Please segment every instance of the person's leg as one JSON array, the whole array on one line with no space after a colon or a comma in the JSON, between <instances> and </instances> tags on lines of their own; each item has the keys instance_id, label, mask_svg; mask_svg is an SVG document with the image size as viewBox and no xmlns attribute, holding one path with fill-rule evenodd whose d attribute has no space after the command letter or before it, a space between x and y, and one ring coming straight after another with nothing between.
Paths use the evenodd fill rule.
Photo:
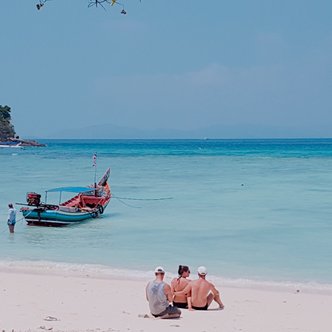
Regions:
<instances>
[{"instance_id":1,"label":"person's leg","mask_svg":"<svg viewBox=\"0 0 332 332\"><path fill-rule=\"evenodd\" d=\"M7 226L9 226L9 229L10 233L14 233L14 226L15 225L11 224Z\"/></svg>"},{"instance_id":2,"label":"person's leg","mask_svg":"<svg viewBox=\"0 0 332 332\"><path fill-rule=\"evenodd\" d=\"M209 307L213 300L217 303L218 303L221 308L221 305L222 303L219 295L215 296L211 293L210 292L207 298L207 306Z\"/></svg>"},{"instance_id":3,"label":"person's leg","mask_svg":"<svg viewBox=\"0 0 332 332\"><path fill-rule=\"evenodd\" d=\"M162 316L158 317L161 319L173 319L180 318L181 314L167 314Z\"/></svg>"},{"instance_id":4,"label":"person's leg","mask_svg":"<svg viewBox=\"0 0 332 332\"><path fill-rule=\"evenodd\" d=\"M209 307L212 302L214 299L214 295L211 293L210 292L207 298L207 306Z\"/></svg>"},{"instance_id":5,"label":"person's leg","mask_svg":"<svg viewBox=\"0 0 332 332\"><path fill-rule=\"evenodd\" d=\"M181 315L181 310L174 306L170 306L165 310L167 311L165 315L160 316L161 319L170 319L179 318Z\"/></svg>"},{"instance_id":6,"label":"person's leg","mask_svg":"<svg viewBox=\"0 0 332 332\"><path fill-rule=\"evenodd\" d=\"M187 309L188 307L188 303L184 303L176 302L173 301L173 306L178 307L176 308L180 308Z\"/></svg>"}]
</instances>

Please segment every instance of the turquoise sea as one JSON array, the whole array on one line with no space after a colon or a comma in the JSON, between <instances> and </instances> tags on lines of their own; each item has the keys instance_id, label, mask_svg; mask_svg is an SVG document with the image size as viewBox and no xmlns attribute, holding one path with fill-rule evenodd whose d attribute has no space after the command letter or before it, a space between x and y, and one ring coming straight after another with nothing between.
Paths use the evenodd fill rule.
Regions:
<instances>
[{"instance_id":1,"label":"turquoise sea","mask_svg":"<svg viewBox=\"0 0 332 332\"><path fill-rule=\"evenodd\" d=\"M157 265L163 265L169 271L176 274L178 264L190 265L193 271L198 265L206 265L213 276L229 281L244 280L284 283L295 282L331 286L332 279L332 139L266 140L40 140L48 146L40 148L1 149L0 200L0 264L41 264L46 268L55 263L78 267L83 266L95 269L125 270L128 274L150 271ZM108 166L112 168L110 180L113 196L110 204L102 217L74 226L59 228L27 226L23 220L18 221L15 235L8 234L6 222L8 202L24 203L26 192L33 191L43 194L47 189L60 186L85 185L93 183L92 154L97 153L97 173L100 177ZM17 218L21 220L22 216L18 211ZM57 201L57 196L48 198Z\"/></svg>"}]
</instances>

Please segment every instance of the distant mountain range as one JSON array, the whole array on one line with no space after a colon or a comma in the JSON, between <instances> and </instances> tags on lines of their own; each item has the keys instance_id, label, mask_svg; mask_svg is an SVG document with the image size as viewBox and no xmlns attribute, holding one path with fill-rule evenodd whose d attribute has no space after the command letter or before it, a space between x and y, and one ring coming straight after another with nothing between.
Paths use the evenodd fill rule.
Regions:
<instances>
[{"instance_id":1,"label":"distant mountain range","mask_svg":"<svg viewBox=\"0 0 332 332\"><path fill-rule=\"evenodd\" d=\"M295 128L284 126L273 126L251 125L241 124L243 125L216 125L193 130L181 129L162 129L158 128L144 129L117 126L112 124L102 124L89 126L82 128L74 128L51 133L43 138L91 139L186 139L223 138L227 139L238 138L299 138L304 137L318 138L331 137L329 128L300 128Z\"/></svg>"},{"instance_id":2,"label":"distant mountain range","mask_svg":"<svg viewBox=\"0 0 332 332\"><path fill-rule=\"evenodd\" d=\"M63 130L56 132L52 134L46 138L63 138L94 139L127 139L160 138L186 138L190 134L185 131L179 130L173 130L157 129L145 130L134 128L117 126L112 124L103 124L101 125L95 125L82 128L75 128L68 130Z\"/></svg>"}]
</instances>

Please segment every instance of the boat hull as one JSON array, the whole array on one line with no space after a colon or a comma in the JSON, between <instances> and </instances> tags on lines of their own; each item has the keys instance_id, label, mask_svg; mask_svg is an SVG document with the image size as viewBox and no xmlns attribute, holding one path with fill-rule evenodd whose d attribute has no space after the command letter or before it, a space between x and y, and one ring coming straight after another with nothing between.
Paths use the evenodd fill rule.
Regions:
<instances>
[{"instance_id":1,"label":"boat hull","mask_svg":"<svg viewBox=\"0 0 332 332\"><path fill-rule=\"evenodd\" d=\"M57 225L61 226L62 225L66 225L78 223L88 219L95 218L99 215L95 211L87 212L67 212L61 211L47 210L41 211L37 209L29 209L27 210L23 210L22 213L27 223L31 225L33 224L40 225L44 224Z\"/></svg>"}]
</instances>

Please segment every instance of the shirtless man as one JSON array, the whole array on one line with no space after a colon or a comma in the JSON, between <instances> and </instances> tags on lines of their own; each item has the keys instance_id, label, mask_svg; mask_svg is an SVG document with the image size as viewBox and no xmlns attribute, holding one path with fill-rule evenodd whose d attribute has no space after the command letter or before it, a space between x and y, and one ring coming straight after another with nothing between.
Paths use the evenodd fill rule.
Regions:
<instances>
[{"instance_id":1,"label":"shirtless man","mask_svg":"<svg viewBox=\"0 0 332 332\"><path fill-rule=\"evenodd\" d=\"M198 275L199 279L190 282L182 292L188 295L188 310L207 310L209 306L213 300L218 303L220 310L224 309L224 305L220 298L219 292L212 283L206 280L207 269L203 266L200 266L197 271L198 271Z\"/></svg>"},{"instance_id":2,"label":"shirtless man","mask_svg":"<svg viewBox=\"0 0 332 332\"><path fill-rule=\"evenodd\" d=\"M181 314L181 310L171 304L173 299L173 294L169 285L163 281L165 274L165 270L160 266L155 268L155 273L156 279L148 283L146 287L146 297L149 303L150 310L151 314L155 317L163 318L179 318Z\"/></svg>"}]
</instances>

